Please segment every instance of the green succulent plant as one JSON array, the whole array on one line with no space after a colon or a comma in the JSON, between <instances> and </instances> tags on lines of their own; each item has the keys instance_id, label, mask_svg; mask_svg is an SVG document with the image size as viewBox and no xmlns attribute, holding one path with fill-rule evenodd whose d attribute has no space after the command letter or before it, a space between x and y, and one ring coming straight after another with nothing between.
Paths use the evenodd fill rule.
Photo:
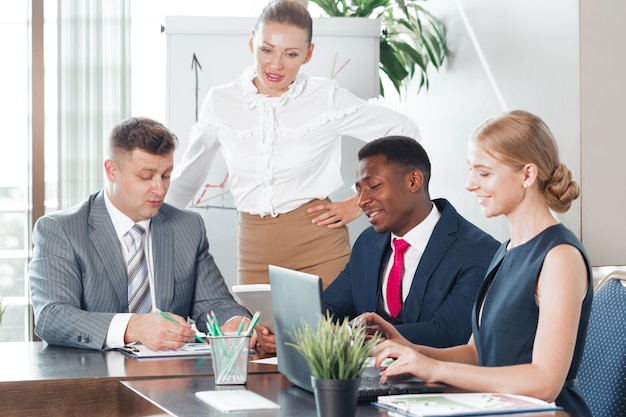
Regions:
<instances>
[{"instance_id":1,"label":"green succulent plant","mask_svg":"<svg viewBox=\"0 0 626 417\"><path fill-rule=\"evenodd\" d=\"M368 338L368 333L364 324L351 325L347 318L337 321L333 320L332 316L328 314L321 317L316 330L304 321L300 328L295 328L291 334L294 343L287 343L301 353L307 361L314 377L321 379L352 379L360 376L374 347L383 338L377 333Z\"/></svg>"},{"instance_id":2,"label":"green succulent plant","mask_svg":"<svg viewBox=\"0 0 626 417\"><path fill-rule=\"evenodd\" d=\"M447 47L445 31L442 22L429 12L424 6L425 0L310 0L329 16L377 18L381 20L382 30L380 41L380 70L391 82L398 93L406 92L407 83L415 77L419 77L418 92L423 88L429 89L428 69L430 65L437 69L444 63L447 55ZM384 88L381 79L380 90L384 97Z\"/></svg>"}]
</instances>

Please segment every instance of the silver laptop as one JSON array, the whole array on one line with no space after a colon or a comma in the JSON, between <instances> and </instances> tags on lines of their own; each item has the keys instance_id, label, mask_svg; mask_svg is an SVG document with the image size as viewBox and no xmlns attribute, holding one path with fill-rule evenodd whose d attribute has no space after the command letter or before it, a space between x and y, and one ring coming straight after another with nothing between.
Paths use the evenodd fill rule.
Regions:
<instances>
[{"instance_id":1,"label":"silver laptop","mask_svg":"<svg viewBox=\"0 0 626 417\"><path fill-rule=\"evenodd\" d=\"M294 328L301 326L303 320L315 329L324 309L321 279L317 276L272 265L269 265L269 272L271 288L271 294L278 365L278 370L288 378L292 384L308 391L313 391L311 384L311 371L304 357L294 348L285 344L293 341L291 334ZM385 384L379 384L380 376L378 370L368 366L363 373L359 396L359 401L375 401L378 396L397 394L440 392L445 391L445 385L428 383L411 376L397 378Z\"/></svg>"}]
</instances>

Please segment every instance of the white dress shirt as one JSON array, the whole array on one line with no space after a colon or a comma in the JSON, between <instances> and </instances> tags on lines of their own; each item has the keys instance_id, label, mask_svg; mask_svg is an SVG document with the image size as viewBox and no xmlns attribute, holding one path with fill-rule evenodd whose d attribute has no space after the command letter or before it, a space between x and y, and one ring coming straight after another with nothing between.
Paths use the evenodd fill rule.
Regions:
<instances>
[{"instance_id":1,"label":"white dress shirt","mask_svg":"<svg viewBox=\"0 0 626 417\"><path fill-rule=\"evenodd\" d=\"M192 130L189 146L173 174L165 201L178 207L185 207L204 183L214 156L221 150L227 164L229 186L236 208L240 211L263 216L287 213L314 199L324 199L342 186L341 167L341 135L356 137L366 142L388 135L404 135L420 140L419 129L407 116L394 111L375 100L366 101L339 87L333 79L313 77L300 73L285 93L278 97L271 97L259 94L252 81L255 76L251 66L235 81L211 89L204 100L198 122Z\"/></svg>"},{"instance_id":2,"label":"white dress shirt","mask_svg":"<svg viewBox=\"0 0 626 417\"><path fill-rule=\"evenodd\" d=\"M105 188L104 197L106 207L113 224L123 252L126 265L129 255L127 246L123 240L124 236L135 223L128 217L114 206L109 197ZM105 342L105 348L115 348L124 346L124 337L127 325L132 313L119 313L114 316L109 328ZM156 305L154 291L154 283L152 255L151 250L150 219L138 223L144 228L145 232L144 242L146 242L144 249L146 258L148 265L148 276L153 309Z\"/></svg>"},{"instance_id":3,"label":"white dress shirt","mask_svg":"<svg viewBox=\"0 0 626 417\"><path fill-rule=\"evenodd\" d=\"M427 217L420 223L401 237L392 233L390 245L391 247L391 255L390 259L387 263L382 285L384 302L386 312L389 313L387 302L386 290L389 274L393 264L394 250L393 239L402 239L411 244L404 254L402 286L402 297L403 303L407 296L411 287L413 279L419 263L434 229L441 215L433 203L431 211Z\"/></svg>"}]
</instances>

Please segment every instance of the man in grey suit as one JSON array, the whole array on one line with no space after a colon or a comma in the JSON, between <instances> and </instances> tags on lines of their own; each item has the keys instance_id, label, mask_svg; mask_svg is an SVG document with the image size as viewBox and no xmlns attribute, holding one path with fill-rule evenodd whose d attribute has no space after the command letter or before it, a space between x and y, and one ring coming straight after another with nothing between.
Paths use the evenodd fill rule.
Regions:
<instances>
[{"instance_id":1,"label":"man in grey suit","mask_svg":"<svg viewBox=\"0 0 626 417\"><path fill-rule=\"evenodd\" d=\"M35 333L50 344L93 349L117 348L132 342L139 342L152 349L176 349L194 337L194 331L187 321L188 316L195 321L199 330L207 332L206 314L214 311L224 331L235 331L242 320L248 320L248 313L232 297L210 253L203 220L197 213L181 210L163 203L169 184L177 138L164 125L146 118L131 118L115 127L110 136L110 154L104 165L107 181L106 187L75 207L44 216L37 221L33 234L34 250L29 272L32 301L35 313ZM129 274L139 276L144 294L140 305L129 310ZM134 225L144 231L134 244L127 236ZM134 258L140 259L137 269L129 267ZM164 312L176 321L168 320L158 312Z\"/></svg>"}]
</instances>

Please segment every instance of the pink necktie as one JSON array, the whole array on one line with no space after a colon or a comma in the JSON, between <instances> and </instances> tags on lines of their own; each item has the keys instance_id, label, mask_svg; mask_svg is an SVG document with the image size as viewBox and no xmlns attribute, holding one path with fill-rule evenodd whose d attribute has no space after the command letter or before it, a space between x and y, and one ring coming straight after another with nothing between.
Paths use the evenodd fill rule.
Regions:
<instances>
[{"instance_id":1,"label":"pink necktie","mask_svg":"<svg viewBox=\"0 0 626 417\"><path fill-rule=\"evenodd\" d=\"M401 286L403 274L403 260L404 254L410 245L405 241L401 239L393 239L394 249L394 259L392 267L390 271L387 283L386 294L387 303L389 311L392 317L396 318L402 307L402 301Z\"/></svg>"}]
</instances>

